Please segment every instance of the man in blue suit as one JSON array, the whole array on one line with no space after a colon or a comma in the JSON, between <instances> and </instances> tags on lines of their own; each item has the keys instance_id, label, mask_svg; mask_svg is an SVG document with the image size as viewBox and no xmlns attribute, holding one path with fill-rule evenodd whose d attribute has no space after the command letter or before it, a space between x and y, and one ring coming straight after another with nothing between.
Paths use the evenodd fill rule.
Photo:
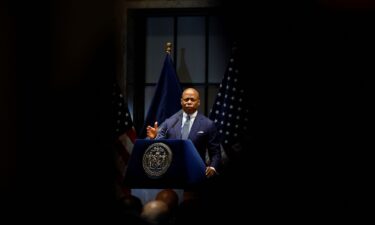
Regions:
<instances>
[{"instance_id":1,"label":"man in blue suit","mask_svg":"<svg viewBox=\"0 0 375 225\"><path fill-rule=\"evenodd\" d=\"M206 176L210 177L216 174L221 161L221 155L220 142L216 127L213 121L198 112L197 110L200 104L199 92L193 88L187 88L182 92L181 103L182 109L167 119L158 128L158 123L155 121L154 127L148 126L147 129L147 137L151 139L190 139L193 143L204 162L205 160L206 151L208 151L209 161L206 167Z\"/></svg>"}]
</instances>

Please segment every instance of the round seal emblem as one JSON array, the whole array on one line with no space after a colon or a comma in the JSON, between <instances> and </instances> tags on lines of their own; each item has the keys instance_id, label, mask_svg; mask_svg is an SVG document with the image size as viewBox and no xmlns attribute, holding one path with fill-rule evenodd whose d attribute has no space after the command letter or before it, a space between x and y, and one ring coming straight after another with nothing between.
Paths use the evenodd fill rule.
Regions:
<instances>
[{"instance_id":1,"label":"round seal emblem","mask_svg":"<svg viewBox=\"0 0 375 225\"><path fill-rule=\"evenodd\" d=\"M149 177L152 178L159 178L166 172L170 165L172 160L172 152L168 145L159 142L153 144L148 147L143 155L143 160L142 162L144 170Z\"/></svg>"}]
</instances>

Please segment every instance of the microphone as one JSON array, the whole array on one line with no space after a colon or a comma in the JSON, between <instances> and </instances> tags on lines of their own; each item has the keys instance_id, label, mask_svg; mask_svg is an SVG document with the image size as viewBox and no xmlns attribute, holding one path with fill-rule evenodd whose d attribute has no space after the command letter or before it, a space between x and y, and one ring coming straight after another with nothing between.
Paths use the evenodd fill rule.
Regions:
<instances>
[{"instance_id":1,"label":"microphone","mask_svg":"<svg viewBox=\"0 0 375 225\"><path fill-rule=\"evenodd\" d=\"M174 122L171 127L172 128L176 125L179 120L179 117L176 117Z\"/></svg>"}]
</instances>

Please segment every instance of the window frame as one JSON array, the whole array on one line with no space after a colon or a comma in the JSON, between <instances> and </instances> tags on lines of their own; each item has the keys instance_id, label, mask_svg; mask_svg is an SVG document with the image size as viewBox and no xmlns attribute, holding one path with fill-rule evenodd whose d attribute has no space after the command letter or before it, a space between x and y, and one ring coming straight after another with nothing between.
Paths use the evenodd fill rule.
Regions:
<instances>
[{"instance_id":1,"label":"window frame","mask_svg":"<svg viewBox=\"0 0 375 225\"><path fill-rule=\"evenodd\" d=\"M177 22L177 17L196 16L205 17L205 73L204 82L197 83L193 82L189 83L185 82L181 82L182 88L193 87L201 88L205 91L200 95L203 95L205 104L201 111L204 115L208 116L211 105L208 104L209 100L210 89L214 88L218 90L221 81L215 82L209 82L209 20L211 16L222 16L221 10L218 8L193 8L189 9L183 8L185 9L129 9L127 20L128 24L126 32L127 32L127 59L125 63L127 63L125 81L125 86L127 102L130 103L129 108L132 115L136 130L139 132L143 125L144 121L144 115L147 110L144 105L145 95L145 87L149 87L156 86L157 83L151 82L146 82L146 22L148 17L173 17L174 23L174 28L172 52L172 56L175 68L179 59L177 52ZM229 47L229 39L228 41L228 49Z\"/></svg>"}]
</instances>

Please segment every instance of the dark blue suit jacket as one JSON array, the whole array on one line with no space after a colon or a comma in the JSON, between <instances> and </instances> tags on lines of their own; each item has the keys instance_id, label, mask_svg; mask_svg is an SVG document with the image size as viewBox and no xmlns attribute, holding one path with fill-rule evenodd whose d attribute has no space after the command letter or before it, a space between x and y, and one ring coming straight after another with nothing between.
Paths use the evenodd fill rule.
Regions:
<instances>
[{"instance_id":1,"label":"dark blue suit jacket","mask_svg":"<svg viewBox=\"0 0 375 225\"><path fill-rule=\"evenodd\" d=\"M203 115L198 113L191 128L188 138L192 141L197 150L204 162L206 161L205 159L206 151L207 149L210 161L210 165L217 170L221 162L221 155L220 142L219 137L217 133L217 129L213 121ZM181 139L181 132L183 111L181 110L166 120L160 125L158 134L156 139Z\"/></svg>"}]
</instances>

